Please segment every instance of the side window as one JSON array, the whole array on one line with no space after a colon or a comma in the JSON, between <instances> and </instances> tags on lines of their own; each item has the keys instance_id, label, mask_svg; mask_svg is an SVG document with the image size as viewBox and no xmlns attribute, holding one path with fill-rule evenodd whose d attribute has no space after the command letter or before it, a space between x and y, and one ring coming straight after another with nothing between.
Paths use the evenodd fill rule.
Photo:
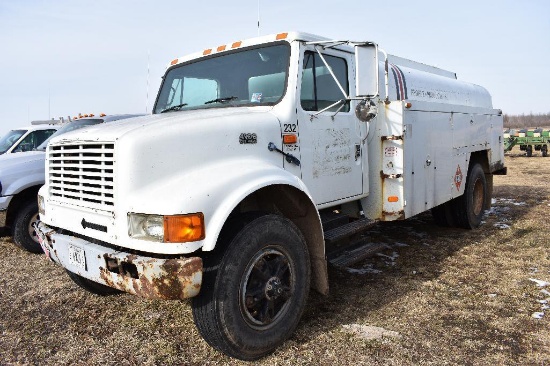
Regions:
<instances>
[{"instance_id":1,"label":"side window","mask_svg":"<svg viewBox=\"0 0 550 366\"><path fill-rule=\"evenodd\" d=\"M46 130L37 130L30 133L23 139L13 151L14 152L30 151L34 149L38 146L54 133L55 133L56 129L50 129Z\"/></svg>"},{"instance_id":2,"label":"side window","mask_svg":"<svg viewBox=\"0 0 550 366\"><path fill-rule=\"evenodd\" d=\"M301 104L303 109L307 111L319 111L344 98L342 93L320 56L316 52L307 51L304 55L304 63L302 76L301 95ZM346 60L342 58L326 55L322 55L325 59L345 91L349 94L348 74ZM344 112L349 112L349 104L347 104L340 110ZM338 105L328 110L331 111L336 111L340 106Z\"/></svg>"}]
</instances>

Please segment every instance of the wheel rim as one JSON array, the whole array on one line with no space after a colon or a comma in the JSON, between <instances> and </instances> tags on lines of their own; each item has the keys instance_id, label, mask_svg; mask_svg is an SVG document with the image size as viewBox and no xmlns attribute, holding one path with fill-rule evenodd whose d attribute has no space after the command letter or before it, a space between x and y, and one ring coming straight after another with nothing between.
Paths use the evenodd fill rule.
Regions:
<instances>
[{"instance_id":1,"label":"wheel rim","mask_svg":"<svg viewBox=\"0 0 550 366\"><path fill-rule=\"evenodd\" d=\"M32 216L29 222L28 229L29 236L33 239L34 242L39 243L38 238L38 237L36 234L33 224L37 223L38 221L38 213L36 213L36 214Z\"/></svg>"},{"instance_id":2,"label":"wheel rim","mask_svg":"<svg viewBox=\"0 0 550 366\"><path fill-rule=\"evenodd\" d=\"M291 298L294 291L293 271L286 255L282 252L276 249L264 249L258 252L249 263L245 271L241 284L240 307L246 321L252 328L264 330L269 328L278 322L288 310Z\"/></svg>"},{"instance_id":3,"label":"wheel rim","mask_svg":"<svg viewBox=\"0 0 550 366\"><path fill-rule=\"evenodd\" d=\"M475 181L473 192L473 212L475 216L479 215L481 212L483 207L484 195L484 191L483 184L480 178Z\"/></svg>"}]
</instances>

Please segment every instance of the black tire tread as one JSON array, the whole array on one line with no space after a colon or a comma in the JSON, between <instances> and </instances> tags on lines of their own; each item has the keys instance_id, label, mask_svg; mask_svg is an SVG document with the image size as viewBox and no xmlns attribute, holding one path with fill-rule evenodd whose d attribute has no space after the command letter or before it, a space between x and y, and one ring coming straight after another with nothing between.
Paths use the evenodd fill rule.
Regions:
<instances>
[{"instance_id":1,"label":"black tire tread","mask_svg":"<svg viewBox=\"0 0 550 366\"><path fill-rule=\"evenodd\" d=\"M268 220L284 220L284 224L293 227L294 233L298 234L302 240L305 257L308 263L307 268L307 288L304 289L306 298L309 291L309 279L310 275L309 256L305 240L297 228L288 220L280 216L255 213L239 217L232 223L238 226L240 230L231 230L227 236L223 238L222 249L205 260L205 265L203 271L203 286L198 296L194 298L192 304L194 321L201 335L210 346L232 357L244 360L256 360L273 351L273 345L266 344L260 349L244 345L238 345L227 338L228 330L224 328L216 298L219 294L214 293L215 289L224 287L218 283L222 280L217 276L218 268L225 268L229 261L233 260L231 253L235 254L237 244L249 226L264 223ZM281 334L282 343L295 329L288 328L285 333ZM294 315L302 316L303 306ZM223 245L230 245L224 248Z\"/></svg>"},{"instance_id":2,"label":"black tire tread","mask_svg":"<svg viewBox=\"0 0 550 366\"><path fill-rule=\"evenodd\" d=\"M42 253L43 251L40 245L33 240L28 234L28 227L31 217L38 213L38 204L36 200L29 200L22 204L15 216L12 227L12 234L14 243L29 252L34 253Z\"/></svg>"},{"instance_id":3,"label":"black tire tread","mask_svg":"<svg viewBox=\"0 0 550 366\"><path fill-rule=\"evenodd\" d=\"M482 165L476 162L472 162L470 166L466 180L466 184L464 194L461 196L457 197L454 206L454 219L457 227L461 227L467 229L473 229L479 226L479 222L473 222L469 216L469 190L471 184L475 183L475 176L478 175L484 182L484 200L482 212L483 212L487 206L487 200L491 198L488 195L488 189L484 171L483 170Z\"/></svg>"}]
</instances>

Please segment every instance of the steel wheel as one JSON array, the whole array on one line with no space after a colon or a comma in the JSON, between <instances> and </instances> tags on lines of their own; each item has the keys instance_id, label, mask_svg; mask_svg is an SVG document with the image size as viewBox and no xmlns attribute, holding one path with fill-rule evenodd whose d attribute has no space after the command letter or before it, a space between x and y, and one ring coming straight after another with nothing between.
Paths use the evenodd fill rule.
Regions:
<instances>
[{"instance_id":1,"label":"steel wheel","mask_svg":"<svg viewBox=\"0 0 550 366\"><path fill-rule=\"evenodd\" d=\"M37 212L36 214L32 216L28 225L28 231L29 235L33 240L34 242L39 243L37 234L36 233L33 225L39 222L39 216Z\"/></svg>"},{"instance_id":2,"label":"steel wheel","mask_svg":"<svg viewBox=\"0 0 550 366\"><path fill-rule=\"evenodd\" d=\"M482 212L484 204L485 197L485 193L484 191L485 189L483 183L481 179L477 179L474 184L473 191L473 203L472 207L474 215L477 216Z\"/></svg>"},{"instance_id":3,"label":"steel wheel","mask_svg":"<svg viewBox=\"0 0 550 366\"><path fill-rule=\"evenodd\" d=\"M267 329L282 318L288 310L289 300L293 293L294 288L293 271L289 264L287 257L280 251L276 249L263 249L257 253L248 266L241 282L241 310L250 326L259 329Z\"/></svg>"},{"instance_id":4,"label":"steel wheel","mask_svg":"<svg viewBox=\"0 0 550 366\"><path fill-rule=\"evenodd\" d=\"M306 303L309 290L310 276L310 264L308 250L303 236L298 229L289 219L273 214L258 215L252 216L241 215L228 225L227 230L231 235L219 235L227 243L220 242L220 251L204 257L203 281L199 295L192 301L194 321L200 333L210 345L230 356L245 360L255 360L271 352L291 335L297 326Z\"/></svg>"}]
</instances>

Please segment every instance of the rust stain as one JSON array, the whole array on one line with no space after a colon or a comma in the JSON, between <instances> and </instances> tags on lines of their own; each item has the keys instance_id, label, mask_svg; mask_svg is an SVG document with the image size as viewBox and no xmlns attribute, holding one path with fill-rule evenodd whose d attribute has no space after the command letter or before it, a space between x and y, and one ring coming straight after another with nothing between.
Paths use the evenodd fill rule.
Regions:
<instances>
[{"instance_id":1,"label":"rust stain","mask_svg":"<svg viewBox=\"0 0 550 366\"><path fill-rule=\"evenodd\" d=\"M388 211L383 211L382 214L384 217L389 216L397 216L397 220L403 220L405 219L405 215L404 210L399 210L401 211L394 211L396 212Z\"/></svg>"},{"instance_id":2,"label":"rust stain","mask_svg":"<svg viewBox=\"0 0 550 366\"><path fill-rule=\"evenodd\" d=\"M129 255L125 259L126 264L133 264L137 267L139 275L137 279L117 273L114 273L104 268L100 268L100 276L108 286L146 298L167 299L183 299L197 295L201 287L202 271L203 266L201 258L197 257L178 259L170 259L158 267L154 265L155 259L139 262L132 263L129 258L136 260L136 256Z\"/></svg>"}]
</instances>

